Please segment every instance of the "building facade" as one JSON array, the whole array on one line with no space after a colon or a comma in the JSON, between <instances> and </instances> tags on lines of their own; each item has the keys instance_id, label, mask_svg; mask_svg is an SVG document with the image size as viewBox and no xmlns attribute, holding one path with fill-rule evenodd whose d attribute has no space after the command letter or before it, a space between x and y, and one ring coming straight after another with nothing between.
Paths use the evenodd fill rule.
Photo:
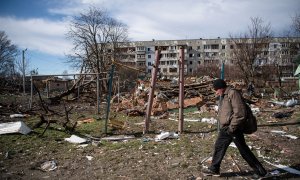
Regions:
<instances>
[{"instance_id":1,"label":"building facade","mask_svg":"<svg viewBox=\"0 0 300 180\"><path fill-rule=\"evenodd\" d=\"M137 41L121 44L118 48L122 55L120 55L118 61L142 70L147 74L151 74L154 61L155 61L155 51L160 49L160 56L159 71L162 76L170 77L174 77L178 76L179 70L179 66L178 62L179 58L179 51L180 47L184 47L185 60L185 64L184 66L186 75L192 75L197 73L199 66L212 65L220 66L224 63L231 66L235 65L233 54L233 49L238 48L235 43L233 43L232 39L227 38L205 39L199 39L177 40L163 40L141 41ZM300 38L291 38L279 37L277 38L271 38L260 51L256 58L256 64L259 66L275 63L283 68L282 75L284 77L293 76L294 68L295 70L293 61L300 53Z\"/></svg>"}]
</instances>

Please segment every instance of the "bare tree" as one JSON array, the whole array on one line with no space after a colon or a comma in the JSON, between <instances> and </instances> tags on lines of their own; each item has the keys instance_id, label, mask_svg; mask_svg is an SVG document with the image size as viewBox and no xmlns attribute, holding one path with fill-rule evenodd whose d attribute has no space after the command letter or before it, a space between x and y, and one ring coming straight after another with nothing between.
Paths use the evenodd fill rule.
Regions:
<instances>
[{"instance_id":1,"label":"bare tree","mask_svg":"<svg viewBox=\"0 0 300 180\"><path fill-rule=\"evenodd\" d=\"M72 63L73 67L79 68L81 72L88 72L97 73L106 72L108 69L108 67L111 63L112 58L116 57L116 53L115 49L117 48L119 42L127 41L127 26L111 17L110 18L106 11L98 9L92 7L86 12L82 13L78 16L74 18L70 25L70 30L67 35L73 42L74 46L74 54L69 55L70 59L69 62Z\"/></svg>"},{"instance_id":2,"label":"bare tree","mask_svg":"<svg viewBox=\"0 0 300 180\"><path fill-rule=\"evenodd\" d=\"M220 68L215 64L211 64L205 63L207 64L202 64L198 66L196 75L201 76L207 76L216 77L220 77Z\"/></svg>"},{"instance_id":3,"label":"bare tree","mask_svg":"<svg viewBox=\"0 0 300 180\"><path fill-rule=\"evenodd\" d=\"M11 40L8 39L8 37L4 31L0 31L0 74L1 76L5 76L9 75L14 74L14 60L16 57L18 53L18 51L17 46L11 43Z\"/></svg>"},{"instance_id":4,"label":"bare tree","mask_svg":"<svg viewBox=\"0 0 300 180\"><path fill-rule=\"evenodd\" d=\"M271 32L271 28L270 24L265 24L263 20L258 17L251 18L251 24L248 28L248 31L236 37L230 35L231 44L232 48L232 60L240 69L243 75L243 77L246 82L247 83L257 77L259 72L258 70L260 65L265 63L268 60L264 57L264 53L268 51L268 46L270 42L272 33Z\"/></svg>"},{"instance_id":5,"label":"bare tree","mask_svg":"<svg viewBox=\"0 0 300 180\"><path fill-rule=\"evenodd\" d=\"M21 59L16 59L14 65L15 63L15 70L18 74L22 74L23 70L23 60ZM24 62L25 74L31 74L32 69L31 71L30 69L30 63L28 59L26 58L24 58Z\"/></svg>"}]
</instances>

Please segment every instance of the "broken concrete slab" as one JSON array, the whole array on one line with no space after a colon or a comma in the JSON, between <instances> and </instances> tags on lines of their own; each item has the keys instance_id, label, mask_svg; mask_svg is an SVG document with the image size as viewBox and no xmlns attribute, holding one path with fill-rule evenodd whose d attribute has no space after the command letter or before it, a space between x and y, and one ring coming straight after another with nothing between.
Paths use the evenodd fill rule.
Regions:
<instances>
[{"instance_id":1,"label":"broken concrete slab","mask_svg":"<svg viewBox=\"0 0 300 180\"><path fill-rule=\"evenodd\" d=\"M16 133L20 133L25 135L31 132L31 130L25 123L21 121L16 121L18 122L14 122L2 123L0 125L0 134L5 134Z\"/></svg>"}]
</instances>

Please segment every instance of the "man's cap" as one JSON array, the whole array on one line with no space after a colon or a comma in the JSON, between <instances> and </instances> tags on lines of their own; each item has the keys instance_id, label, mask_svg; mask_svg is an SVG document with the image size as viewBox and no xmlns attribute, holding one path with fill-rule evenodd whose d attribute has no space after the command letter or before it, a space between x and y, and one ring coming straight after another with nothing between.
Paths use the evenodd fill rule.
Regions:
<instances>
[{"instance_id":1,"label":"man's cap","mask_svg":"<svg viewBox=\"0 0 300 180\"><path fill-rule=\"evenodd\" d=\"M216 79L215 81L214 79L213 86L214 90L223 89L221 88L226 88L227 86L226 82L222 79Z\"/></svg>"}]
</instances>

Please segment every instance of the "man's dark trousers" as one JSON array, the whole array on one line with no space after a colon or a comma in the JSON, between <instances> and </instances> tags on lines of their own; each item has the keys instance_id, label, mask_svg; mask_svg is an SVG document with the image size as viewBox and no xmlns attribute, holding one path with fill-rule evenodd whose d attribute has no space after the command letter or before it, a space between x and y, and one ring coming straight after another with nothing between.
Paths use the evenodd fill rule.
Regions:
<instances>
[{"instance_id":1,"label":"man's dark trousers","mask_svg":"<svg viewBox=\"0 0 300 180\"><path fill-rule=\"evenodd\" d=\"M228 147L232 141L234 142L243 158L255 172L257 174L263 176L267 173L263 166L262 165L251 151L247 145L245 141L244 136L242 132L238 131L234 133L233 134L229 133L223 129L221 129L218 135L218 137L215 143L215 148L213 156L212 163L210 169L214 171L219 171L220 169L221 162L225 154Z\"/></svg>"}]
</instances>

